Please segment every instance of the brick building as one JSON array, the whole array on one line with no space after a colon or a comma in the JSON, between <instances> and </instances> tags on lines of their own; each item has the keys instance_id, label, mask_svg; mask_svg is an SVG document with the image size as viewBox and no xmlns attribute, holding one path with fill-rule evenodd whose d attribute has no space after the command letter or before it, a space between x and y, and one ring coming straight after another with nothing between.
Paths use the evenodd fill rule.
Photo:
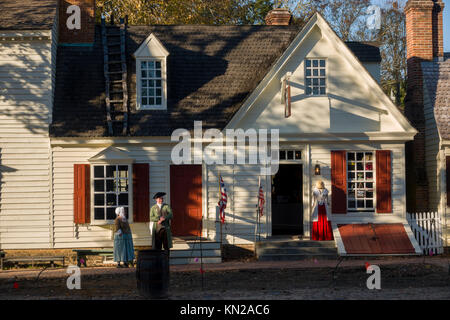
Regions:
<instances>
[{"instance_id":1,"label":"brick building","mask_svg":"<svg viewBox=\"0 0 450 320\"><path fill-rule=\"evenodd\" d=\"M443 17L444 3L440 1L413 1L409 0L405 9L407 31L408 87L405 114L410 120L419 132L412 143L407 143L407 153L408 211L439 211L443 219L444 246L449 246L449 216L450 198L449 194L450 186L449 178L450 156L450 53L444 53L443 46Z\"/></svg>"}]
</instances>

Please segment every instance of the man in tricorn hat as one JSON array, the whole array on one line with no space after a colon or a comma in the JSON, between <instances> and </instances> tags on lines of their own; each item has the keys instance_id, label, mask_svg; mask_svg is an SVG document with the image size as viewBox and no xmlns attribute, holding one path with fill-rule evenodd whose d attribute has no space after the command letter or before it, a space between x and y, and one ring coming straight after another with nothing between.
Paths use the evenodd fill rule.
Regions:
<instances>
[{"instance_id":1,"label":"man in tricorn hat","mask_svg":"<svg viewBox=\"0 0 450 320\"><path fill-rule=\"evenodd\" d=\"M150 221L154 222L152 232L152 243L153 249L161 250L163 245L169 256L170 252L169 249L172 248L172 237L170 227L170 221L173 217L173 213L171 208L168 204L164 203L164 199L165 193L161 192L157 192L153 197L156 201L155 205L151 207L150 212Z\"/></svg>"}]
</instances>

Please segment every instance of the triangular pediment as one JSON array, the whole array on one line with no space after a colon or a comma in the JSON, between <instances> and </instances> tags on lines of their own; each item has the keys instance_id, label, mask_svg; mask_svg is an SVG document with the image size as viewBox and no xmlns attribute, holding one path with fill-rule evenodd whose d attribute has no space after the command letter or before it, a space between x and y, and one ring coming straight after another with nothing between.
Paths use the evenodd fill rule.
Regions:
<instances>
[{"instance_id":1,"label":"triangular pediment","mask_svg":"<svg viewBox=\"0 0 450 320\"><path fill-rule=\"evenodd\" d=\"M160 58L167 57L169 54L168 50L167 50L158 38L152 33L147 37L133 55L134 55L135 58L156 58L156 57Z\"/></svg>"},{"instance_id":2,"label":"triangular pediment","mask_svg":"<svg viewBox=\"0 0 450 320\"><path fill-rule=\"evenodd\" d=\"M134 161L134 159L130 157L128 153L115 147L111 146L110 146L89 159L88 161L91 162L105 162L126 163L130 163Z\"/></svg>"},{"instance_id":3,"label":"triangular pediment","mask_svg":"<svg viewBox=\"0 0 450 320\"><path fill-rule=\"evenodd\" d=\"M372 76L366 67L337 35L326 21L320 14L316 13L299 33L265 77L244 103L228 124L225 129L240 128L246 129L251 128L279 129L280 135L325 134L371 134L392 133L392 135L407 135L408 139L417 133L405 117L383 91L379 84ZM325 59L327 67L327 90L326 95L315 97L305 95L305 59ZM292 116L286 118L282 94L282 78L291 73L290 84L292 95Z\"/></svg>"}]
</instances>

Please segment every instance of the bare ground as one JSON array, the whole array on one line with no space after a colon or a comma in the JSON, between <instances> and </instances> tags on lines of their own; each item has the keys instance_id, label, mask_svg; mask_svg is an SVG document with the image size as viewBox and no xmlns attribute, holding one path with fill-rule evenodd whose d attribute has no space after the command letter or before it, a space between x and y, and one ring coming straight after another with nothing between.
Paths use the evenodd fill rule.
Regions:
<instances>
[{"instance_id":1,"label":"bare ground","mask_svg":"<svg viewBox=\"0 0 450 320\"><path fill-rule=\"evenodd\" d=\"M447 260L422 261L417 259L411 260L375 261L371 263L381 265L381 290L367 290L366 282L368 277L363 260L341 265L335 270L336 263L279 263L251 263L221 264L221 266L205 266L206 272L202 276L197 266L172 267L170 278L170 299L214 300L219 299L289 299L300 300L323 299L450 299L450 271ZM37 278L39 271L16 271L0 273L0 299L144 299L138 293L136 287L135 269L97 268L82 269L81 290L68 290L66 286L67 275L64 270L46 270Z\"/></svg>"}]
</instances>

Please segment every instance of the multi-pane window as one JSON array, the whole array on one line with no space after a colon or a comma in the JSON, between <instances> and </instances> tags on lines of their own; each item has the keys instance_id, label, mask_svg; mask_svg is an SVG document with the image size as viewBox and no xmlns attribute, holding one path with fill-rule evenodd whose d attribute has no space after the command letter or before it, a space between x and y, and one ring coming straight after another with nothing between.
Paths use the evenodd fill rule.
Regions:
<instances>
[{"instance_id":1,"label":"multi-pane window","mask_svg":"<svg viewBox=\"0 0 450 320\"><path fill-rule=\"evenodd\" d=\"M116 218L115 209L119 206L124 206L128 218L129 200L129 165L94 165L94 220L113 220Z\"/></svg>"},{"instance_id":2,"label":"multi-pane window","mask_svg":"<svg viewBox=\"0 0 450 320\"><path fill-rule=\"evenodd\" d=\"M280 150L279 157L280 160L301 160L302 153L301 150Z\"/></svg>"},{"instance_id":3,"label":"multi-pane window","mask_svg":"<svg viewBox=\"0 0 450 320\"><path fill-rule=\"evenodd\" d=\"M161 106L163 98L162 87L162 64L160 60L149 60L147 61L141 61L141 99L141 104L143 107L150 106Z\"/></svg>"},{"instance_id":4,"label":"multi-pane window","mask_svg":"<svg viewBox=\"0 0 450 320\"><path fill-rule=\"evenodd\" d=\"M317 95L326 95L326 59L305 59L305 91L306 95L310 95L314 96Z\"/></svg>"},{"instance_id":5,"label":"multi-pane window","mask_svg":"<svg viewBox=\"0 0 450 320\"><path fill-rule=\"evenodd\" d=\"M374 212L374 197L375 183L374 178L375 174L374 167L374 152L347 152L347 185L348 183L347 192L347 206L349 212L363 211Z\"/></svg>"}]
</instances>

